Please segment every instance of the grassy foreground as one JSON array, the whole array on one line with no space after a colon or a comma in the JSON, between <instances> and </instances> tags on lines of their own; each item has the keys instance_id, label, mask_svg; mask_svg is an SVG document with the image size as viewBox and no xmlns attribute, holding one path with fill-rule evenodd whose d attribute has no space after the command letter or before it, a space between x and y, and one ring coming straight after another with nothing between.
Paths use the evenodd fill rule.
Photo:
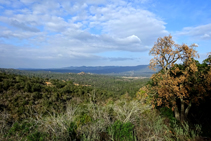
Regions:
<instances>
[{"instance_id":1,"label":"grassy foreground","mask_svg":"<svg viewBox=\"0 0 211 141\"><path fill-rule=\"evenodd\" d=\"M100 105L93 103L91 99L89 103L78 103L75 101L70 101L64 114L49 114L48 116L36 115L36 118L32 117L19 122L15 122L11 126L1 123L0 130L1 137L0 140L27 140L31 141L52 140L73 140L94 141L109 140L122 141L163 140L196 140L200 132L200 127L196 126L194 130L189 127L187 123L180 126L174 120L170 121L169 119L162 116L157 111L152 109L151 106L144 103L144 100L134 100L123 98L116 101L108 100ZM1 117L7 118L6 114L1 113Z\"/></svg>"}]
</instances>

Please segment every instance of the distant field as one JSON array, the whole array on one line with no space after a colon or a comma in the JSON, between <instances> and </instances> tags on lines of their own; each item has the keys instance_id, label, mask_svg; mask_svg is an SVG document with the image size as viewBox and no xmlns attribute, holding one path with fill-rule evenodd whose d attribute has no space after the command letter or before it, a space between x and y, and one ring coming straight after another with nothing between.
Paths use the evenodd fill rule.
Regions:
<instances>
[{"instance_id":1,"label":"distant field","mask_svg":"<svg viewBox=\"0 0 211 141\"><path fill-rule=\"evenodd\" d=\"M127 79L141 79L150 78L148 77L127 77L123 76L122 78Z\"/></svg>"}]
</instances>

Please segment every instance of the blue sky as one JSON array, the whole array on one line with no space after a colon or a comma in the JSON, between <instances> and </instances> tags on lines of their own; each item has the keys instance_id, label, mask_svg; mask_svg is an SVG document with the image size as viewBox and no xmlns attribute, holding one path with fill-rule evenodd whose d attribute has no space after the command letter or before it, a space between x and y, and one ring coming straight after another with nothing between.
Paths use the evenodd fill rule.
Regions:
<instances>
[{"instance_id":1,"label":"blue sky","mask_svg":"<svg viewBox=\"0 0 211 141\"><path fill-rule=\"evenodd\" d=\"M152 57L148 54L150 49L158 37L162 37L171 34L175 42L179 44L185 43L189 45L195 43L200 46L196 49L201 57L197 60L201 61L205 59L208 52L211 52L211 0L171 0L103 0L13 0L0 0L0 68L57 68L71 66L129 66L150 64L148 63Z\"/></svg>"}]
</instances>

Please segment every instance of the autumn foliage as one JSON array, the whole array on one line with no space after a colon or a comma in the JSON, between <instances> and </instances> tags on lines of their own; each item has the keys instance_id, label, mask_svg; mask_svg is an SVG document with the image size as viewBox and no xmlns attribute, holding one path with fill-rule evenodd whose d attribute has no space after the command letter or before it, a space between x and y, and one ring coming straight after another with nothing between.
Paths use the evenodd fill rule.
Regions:
<instances>
[{"instance_id":1,"label":"autumn foliage","mask_svg":"<svg viewBox=\"0 0 211 141\"><path fill-rule=\"evenodd\" d=\"M192 103L199 103L199 99L202 99L207 96L207 93L210 89L211 75L211 71L209 66L211 61L211 55L205 62L207 63L206 68L207 71L199 71L197 65L199 64L194 58L200 57L199 56L194 48L198 46L195 43L189 46L185 44L180 45L175 43L172 39L171 35L162 38L158 38L153 47L150 51L150 55L155 56L150 62L150 68L154 70L156 66L160 66L162 69L157 74L152 75L151 80L152 81L151 85L146 86L148 89L148 94L153 96L153 106L165 106L171 108L175 114L175 118L182 122L187 119L187 116L190 110ZM179 65L175 63L180 63Z\"/></svg>"}]
</instances>

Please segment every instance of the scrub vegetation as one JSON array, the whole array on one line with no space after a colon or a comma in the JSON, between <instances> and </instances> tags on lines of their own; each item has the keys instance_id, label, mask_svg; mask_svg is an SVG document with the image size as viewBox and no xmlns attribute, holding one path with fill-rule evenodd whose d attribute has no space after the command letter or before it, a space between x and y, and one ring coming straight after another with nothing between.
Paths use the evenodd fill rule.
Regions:
<instances>
[{"instance_id":1,"label":"scrub vegetation","mask_svg":"<svg viewBox=\"0 0 211 141\"><path fill-rule=\"evenodd\" d=\"M87 141L117 141L168 140L188 141L193 140L208 140L211 134L211 118L209 110L211 106L210 95L211 87L211 55L201 63L194 59L197 55L194 45L188 46L184 44L179 46L173 42L171 35L159 38L150 52L150 54L155 56L150 63L152 68L158 65L163 68L159 72L155 73L150 79L138 79L86 74L59 74L37 73L21 71L22 75L18 75L16 70L1 69L0 76L0 140L46 141L54 140L74 141L78 140ZM183 63L175 64L179 59Z\"/></svg>"}]
</instances>

